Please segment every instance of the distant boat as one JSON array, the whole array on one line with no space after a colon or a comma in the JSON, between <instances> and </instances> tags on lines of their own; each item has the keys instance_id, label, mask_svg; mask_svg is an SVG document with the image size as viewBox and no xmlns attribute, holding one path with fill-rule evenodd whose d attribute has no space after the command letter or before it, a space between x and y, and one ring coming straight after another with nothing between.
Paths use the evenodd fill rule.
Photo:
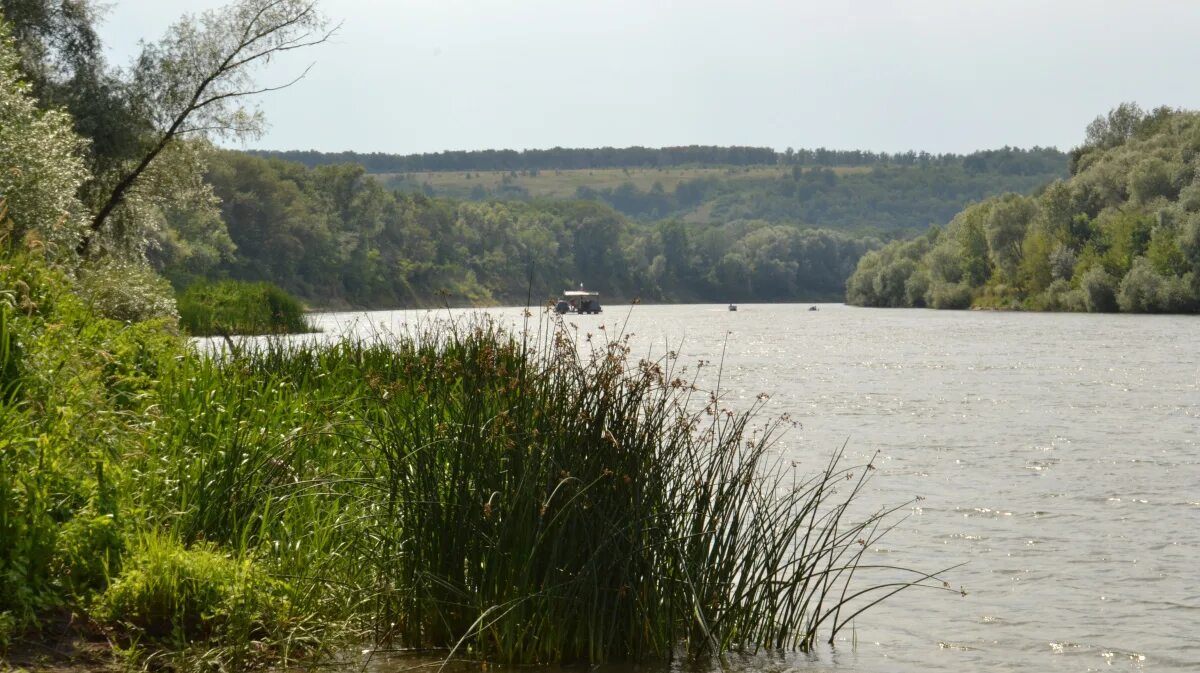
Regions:
<instances>
[{"instance_id":1,"label":"distant boat","mask_svg":"<svg viewBox=\"0 0 1200 673\"><path fill-rule=\"evenodd\" d=\"M809 311L817 311L818 309L818 307L814 305L812 306L810 306Z\"/></svg>"},{"instance_id":2,"label":"distant boat","mask_svg":"<svg viewBox=\"0 0 1200 673\"><path fill-rule=\"evenodd\" d=\"M737 305L732 303L728 305L728 310L731 311L737 311L738 309Z\"/></svg>"},{"instance_id":3,"label":"distant boat","mask_svg":"<svg viewBox=\"0 0 1200 673\"><path fill-rule=\"evenodd\" d=\"M581 282L579 289L565 291L555 306L555 311L559 314L575 313L580 314L598 314L603 311L599 299L599 293L594 291L585 291Z\"/></svg>"}]
</instances>

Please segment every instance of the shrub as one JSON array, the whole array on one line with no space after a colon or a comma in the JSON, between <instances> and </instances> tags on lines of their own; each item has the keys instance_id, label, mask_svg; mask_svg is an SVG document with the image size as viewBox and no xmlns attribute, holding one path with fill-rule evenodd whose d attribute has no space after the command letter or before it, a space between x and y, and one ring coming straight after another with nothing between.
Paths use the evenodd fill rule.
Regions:
<instances>
[{"instance_id":1,"label":"shrub","mask_svg":"<svg viewBox=\"0 0 1200 673\"><path fill-rule=\"evenodd\" d=\"M931 307L937 309L966 309L970 307L972 299L971 287L965 283L952 283L938 282L931 285L929 293Z\"/></svg>"},{"instance_id":2,"label":"shrub","mask_svg":"<svg viewBox=\"0 0 1200 673\"><path fill-rule=\"evenodd\" d=\"M1120 283L1116 296L1117 305L1122 311L1140 313L1157 312L1162 310L1160 303L1164 279L1156 273L1146 258L1140 256L1134 262L1130 270Z\"/></svg>"},{"instance_id":3,"label":"shrub","mask_svg":"<svg viewBox=\"0 0 1200 673\"><path fill-rule=\"evenodd\" d=\"M98 318L73 291L69 277L48 264L40 253L7 249L0 264L0 439L0 611L8 611L22 628L34 624L42 610L74 605L105 584L108 573L116 571L123 544L114 517L118 512L121 459L140 428L129 420L148 405L159 376L161 364L180 352L182 342L158 321L131 324Z\"/></svg>"},{"instance_id":4,"label":"shrub","mask_svg":"<svg viewBox=\"0 0 1200 673\"><path fill-rule=\"evenodd\" d=\"M89 262L80 269L77 282L77 291L94 313L102 317L122 321L135 322L159 318L176 318L175 300L169 283L145 264L104 258L100 261Z\"/></svg>"},{"instance_id":5,"label":"shrub","mask_svg":"<svg viewBox=\"0 0 1200 673\"><path fill-rule=\"evenodd\" d=\"M1064 311L1081 312L1086 310L1083 294L1079 289L1073 289L1068 281L1060 278L1053 281L1043 293L1031 299L1030 306L1033 310L1048 311Z\"/></svg>"},{"instance_id":6,"label":"shrub","mask_svg":"<svg viewBox=\"0 0 1200 673\"><path fill-rule=\"evenodd\" d=\"M115 628L127 638L157 644L184 646L200 639L228 645L264 636L275 630L289 611L283 585L260 573L250 560L237 560L221 554L213 548L200 545L187 549L175 539L161 534L152 533L146 535L127 560L124 570L98 600L94 616Z\"/></svg>"},{"instance_id":7,"label":"shrub","mask_svg":"<svg viewBox=\"0 0 1200 673\"><path fill-rule=\"evenodd\" d=\"M215 283L202 283L191 286L180 295L178 302L181 326L194 336L206 336L218 334L276 334L299 333L310 331L304 319L302 306L299 301L281 289L269 283L248 283L236 281L223 281Z\"/></svg>"},{"instance_id":8,"label":"shrub","mask_svg":"<svg viewBox=\"0 0 1200 673\"><path fill-rule=\"evenodd\" d=\"M1114 286L1116 280L1101 267L1097 265L1090 268L1083 274L1080 280L1080 286L1084 294L1085 307L1088 312L1114 312L1117 308Z\"/></svg>"},{"instance_id":9,"label":"shrub","mask_svg":"<svg viewBox=\"0 0 1200 673\"><path fill-rule=\"evenodd\" d=\"M1160 289L1159 298L1160 305L1164 311L1177 313L1188 312L1194 312L1200 309L1200 296L1197 292L1196 277L1192 272L1181 276L1173 276L1165 279Z\"/></svg>"},{"instance_id":10,"label":"shrub","mask_svg":"<svg viewBox=\"0 0 1200 673\"><path fill-rule=\"evenodd\" d=\"M56 544L56 564L59 576L70 594L81 598L95 590L104 589L110 576L118 573L124 546L124 540L113 515L95 515L85 511L80 513L59 528Z\"/></svg>"}]
</instances>

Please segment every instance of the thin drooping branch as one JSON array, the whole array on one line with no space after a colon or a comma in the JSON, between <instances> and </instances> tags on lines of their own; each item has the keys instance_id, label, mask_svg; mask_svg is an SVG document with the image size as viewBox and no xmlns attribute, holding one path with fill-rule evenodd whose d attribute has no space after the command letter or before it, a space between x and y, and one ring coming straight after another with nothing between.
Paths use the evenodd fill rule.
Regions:
<instances>
[{"instance_id":1,"label":"thin drooping branch","mask_svg":"<svg viewBox=\"0 0 1200 673\"><path fill-rule=\"evenodd\" d=\"M252 126L218 119L214 122L211 107L219 112L223 104L232 100L280 90L291 86L303 79L311 69L311 65L297 77L282 85L254 87L244 73L246 69L281 53L326 42L338 30L338 26L325 31L314 1L304 4L274 21L268 21L271 13L287 6L287 0L275 0L261 4L248 18L240 31L228 31L240 35L214 67L192 87L185 103L169 115L170 123L133 168L118 180L96 213L77 248L80 256L87 256L93 240L139 179L172 141L186 134L229 131L244 133L252 130ZM200 123L187 124L195 116L207 117ZM297 28L304 28L295 34Z\"/></svg>"}]
</instances>

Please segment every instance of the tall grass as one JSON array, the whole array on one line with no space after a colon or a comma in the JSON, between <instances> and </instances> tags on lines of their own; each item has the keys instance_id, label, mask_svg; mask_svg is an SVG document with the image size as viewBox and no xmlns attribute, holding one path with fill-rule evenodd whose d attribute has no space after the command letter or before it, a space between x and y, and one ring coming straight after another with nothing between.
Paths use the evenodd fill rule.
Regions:
<instances>
[{"instance_id":1,"label":"tall grass","mask_svg":"<svg viewBox=\"0 0 1200 673\"><path fill-rule=\"evenodd\" d=\"M177 303L181 326L194 336L209 336L223 334L277 334L300 333L310 331L304 319L302 306L298 300L270 283L247 283L238 281L199 282L189 287L178 296Z\"/></svg>"},{"instance_id":2,"label":"tall grass","mask_svg":"<svg viewBox=\"0 0 1200 673\"><path fill-rule=\"evenodd\" d=\"M871 467L845 468L836 452L826 465L799 468L772 451L781 424L754 425L755 409L740 414L721 409L720 400L675 375L671 361L634 361L619 340L582 355L565 332L548 323L539 338L521 338L485 321L437 326L399 339L328 346L274 344L216 359L187 358L161 385L161 409L140 474L145 509L185 541L215 543L241 557L255 558L291 588L291 602L312 621L355 625L361 637L413 647L440 648L510 663L595 662L787 648L807 649L823 638L832 639L857 613L890 593L932 578L916 572L906 580L870 583L863 553L886 529L887 509L850 522L846 513Z\"/></svg>"}]
</instances>

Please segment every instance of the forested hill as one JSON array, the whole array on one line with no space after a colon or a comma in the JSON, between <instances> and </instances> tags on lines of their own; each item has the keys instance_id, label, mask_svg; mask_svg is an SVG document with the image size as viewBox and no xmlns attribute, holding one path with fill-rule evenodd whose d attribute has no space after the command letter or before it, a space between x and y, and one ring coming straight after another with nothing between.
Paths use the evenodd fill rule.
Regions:
<instances>
[{"instance_id":1,"label":"forested hill","mask_svg":"<svg viewBox=\"0 0 1200 673\"><path fill-rule=\"evenodd\" d=\"M1015 175L1036 175L1059 170L1066 165L1067 156L1055 149L1037 147L1027 150L1008 147L965 154L935 154L913 151L895 153L821 148L778 151L768 147L691 145L655 148L637 146L627 147L475 150L412 154L340 152L251 150L250 154L300 163L310 168L324 165L359 164L371 173L435 172L446 171L490 171L573 170L607 168L638 168L752 166L777 165L788 166L855 167L886 165L904 166L959 165L974 173L987 172Z\"/></svg>"},{"instance_id":2,"label":"forested hill","mask_svg":"<svg viewBox=\"0 0 1200 673\"><path fill-rule=\"evenodd\" d=\"M865 256L848 284L848 302L870 306L955 308L984 307L1079 311L1200 312L1200 113L1162 107L1147 113L1132 104L1124 104L1088 125L1085 144L1072 151L1072 175L1068 180L1055 182L1034 196L1007 194L975 203L954 217L945 228L935 228L911 241L898 241Z\"/></svg>"},{"instance_id":3,"label":"forested hill","mask_svg":"<svg viewBox=\"0 0 1200 673\"><path fill-rule=\"evenodd\" d=\"M692 146L671 148L497 150L410 155L298 152L259 152L254 154L298 161L310 167L348 163L360 165L392 189L461 200L575 199L601 201L631 218L647 222L671 217L706 224L752 219L890 236L922 230L930 224L945 221L969 202L1007 191L1026 193L1068 174L1068 155L1051 148L1004 148L963 155L908 152L896 154L819 149L779 152L766 148Z\"/></svg>"},{"instance_id":4,"label":"forested hill","mask_svg":"<svg viewBox=\"0 0 1200 673\"><path fill-rule=\"evenodd\" d=\"M151 252L155 264L179 288L205 277L274 282L318 306L398 307L403 306L522 304L530 297L537 303L583 281L611 300L684 301L789 301L838 300L844 292L844 282L863 253L880 245L877 239L750 220L713 224L686 224L676 220L640 224L596 201L548 200L465 202L387 190L378 181L364 178L364 168L353 164L315 167L221 150L208 158L207 178L220 202L220 227L183 210L167 212L165 234Z\"/></svg>"}]
</instances>

